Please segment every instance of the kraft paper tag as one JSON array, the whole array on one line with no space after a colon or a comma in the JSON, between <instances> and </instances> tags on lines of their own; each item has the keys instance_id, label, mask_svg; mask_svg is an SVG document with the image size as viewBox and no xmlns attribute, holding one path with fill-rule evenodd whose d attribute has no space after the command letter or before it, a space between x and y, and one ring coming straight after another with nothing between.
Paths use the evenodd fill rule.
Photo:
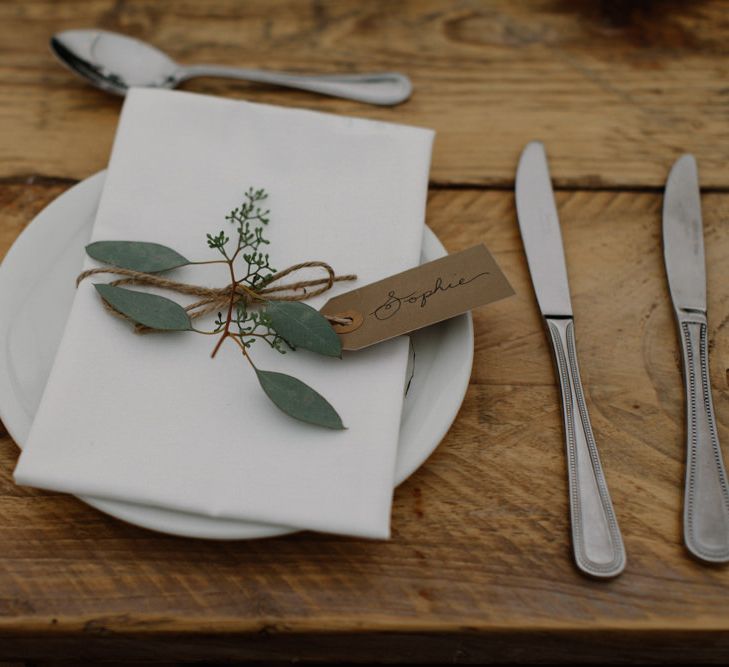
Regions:
<instances>
[{"instance_id":1,"label":"kraft paper tag","mask_svg":"<svg viewBox=\"0 0 729 667\"><path fill-rule=\"evenodd\" d=\"M399 336L453 317L477 307L513 295L513 290L484 244L438 259L330 299L321 309L321 314L341 318L343 323L331 323L339 335L344 350L357 350Z\"/></svg>"}]
</instances>

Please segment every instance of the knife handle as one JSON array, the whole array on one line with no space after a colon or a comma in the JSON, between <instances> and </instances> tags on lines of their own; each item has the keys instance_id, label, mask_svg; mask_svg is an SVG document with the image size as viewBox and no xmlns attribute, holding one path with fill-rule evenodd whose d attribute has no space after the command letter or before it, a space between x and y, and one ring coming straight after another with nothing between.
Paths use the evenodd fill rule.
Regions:
<instances>
[{"instance_id":1,"label":"knife handle","mask_svg":"<svg viewBox=\"0 0 729 667\"><path fill-rule=\"evenodd\" d=\"M705 313L680 311L678 319L682 351L687 410L687 453L683 524L685 544L691 553L701 560L719 563L729 561L729 489L718 438L712 400L708 360L707 319Z\"/></svg>"},{"instance_id":2,"label":"knife handle","mask_svg":"<svg viewBox=\"0 0 729 667\"><path fill-rule=\"evenodd\" d=\"M625 551L600 461L590 422L580 377L575 345L574 324L572 318L545 318L560 384L564 419L573 547L576 564L583 573L594 577L605 578L615 577L623 571L626 561Z\"/></svg>"}]
</instances>

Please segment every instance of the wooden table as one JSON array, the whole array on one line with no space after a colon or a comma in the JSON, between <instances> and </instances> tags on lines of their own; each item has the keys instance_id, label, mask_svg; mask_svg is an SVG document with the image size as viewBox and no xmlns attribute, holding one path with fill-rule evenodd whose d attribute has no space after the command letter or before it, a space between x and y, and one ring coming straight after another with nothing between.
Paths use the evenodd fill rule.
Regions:
<instances>
[{"instance_id":1,"label":"wooden table","mask_svg":"<svg viewBox=\"0 0 729 667\"><path fill-rule=\"evenodd\" d=\"M71 497L16 487L11 478L18 450L6 433L0 441L0 660L108 659L372 660L419 662L694 660L725 663L729 658L729 571L693 562L682 545L680 521L684 467L683 398L678 349L660 249L662 187L673 159L686 150L697 155L701 176L708 264L711 374L721 439L729 446L729 223L729 30L727 2L445 2L296 2L292 0L200 2L8 0L0 4L0 249L2 255L33 216L68 187L105 166L122 101L82 84L53 61L46 44L53 31L93 25L146 38L181 59L305 71L403 70L416 85L412 101L392 110L259 86L209 80L188 83L189 90L432 127L438 131L426 221L453 252L484 240L514 285L518 296L475 312L476 354L471 385L459 417L433 457L395 493L392 540L379 543L310 533L252 542L217 543L162 536L110 519ZM556 184L588 402L629 557L625 575L610 583L585 580L571 564L562 428L555 380L516 225L512 184L519 151L533 137L546 143Z\"/></svg>"}]
</instances>

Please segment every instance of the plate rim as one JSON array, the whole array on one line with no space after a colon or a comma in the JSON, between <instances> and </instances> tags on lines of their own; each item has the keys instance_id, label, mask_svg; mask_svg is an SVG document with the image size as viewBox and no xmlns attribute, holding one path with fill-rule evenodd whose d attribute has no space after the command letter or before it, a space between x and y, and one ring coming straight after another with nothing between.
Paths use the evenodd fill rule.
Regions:
<instances>
[{"instance_id":1,"label":"plate rim","mask_svg":"<svg viewBox=\"0 0 729 667\"><path fill-rule=\"evenodd\" d=\"M77 495L83 502L108 515L136 526L167 534L203 539L224 540L257 539L299 532L299 528L232 519L223 519L123 501ZM8 272L12 273L18 262L16 256L23 253L46 219L64 214L56 209L72 207L80 198L84 207L92 205L83 199L94 199L97 206L107 170L102 170L71 186L46 205L24 228L14 241L0 264L0 312L7 313L0 323L0 342L3 351L0 355L0 418L15 444L23 450L16 429L20 416L8 414L8 408L14 395L8 364L10 353L7 348L11 321L5 307L13 304L14 290L5 288L9 281ZM469 312L449 320L446 324L456 322L465 338L463 347L466 351L462 375L457 385L452 390L452 412L430 436L431 445L422 449L423 454L414 458L412 463L395 472L394 488L402 483L421 467L436 449L450 428L459 412L469 385L474 355L474 336L472 316ZM444 246L428 226L424 225L424 244L430 244L436 253L447 254ZM12 409L19 411L32 422L32 417L16 399ZM171 527L164 524L174 516L175 525ZM184 527L187 523L199 525ZM183 525L176 525L179 519Z\"/></svg>"}]
</instances>

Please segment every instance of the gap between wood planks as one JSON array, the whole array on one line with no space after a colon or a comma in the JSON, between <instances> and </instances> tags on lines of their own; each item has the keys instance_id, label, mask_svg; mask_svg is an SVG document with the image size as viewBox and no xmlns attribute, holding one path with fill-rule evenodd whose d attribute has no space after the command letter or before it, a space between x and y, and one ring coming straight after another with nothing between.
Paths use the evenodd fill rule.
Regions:
<instances>
[{"instance_id":1,"label":"gap between wood planks","mask_svg":"<svg viewBox=\"0 0 729 667\"><path fill-rule=\"evenodd\" d=\"M665 186L629 185L613 185L582 183L561 183L557 181L553 186L554 191L571 192L583 191L596 192L627 192L661 194ZM66 185L70 187L80 182L78 179L37 174L0 177L0 186L24 185L51 186ZM429 189L440 191L446 190L467 191L514 191L514 181L487 183L468 183L435 181L429 183ZM701 193L725 194L729 193L729 186L701 186Z\"/></svg>"},{"instance_id":2,"label":"gap between wood planks","mask_svg":"<svg viewBox=\"0 0 729 667\"><path fill-rule=\"evenodd\" d=\"M571 184L565 184L558 181L552 185L555 192L624 192L655 194L663 194L665 186L629 185L600 185L575 183ZM483 184L463 183L429 182L429 190L449 190L468 191L472 190L483 191L513 191L515 187L514 181L502 183ZM701 193L724 194L729 193L729 186L701 186Z\"/></svg>"}]
</instances>

